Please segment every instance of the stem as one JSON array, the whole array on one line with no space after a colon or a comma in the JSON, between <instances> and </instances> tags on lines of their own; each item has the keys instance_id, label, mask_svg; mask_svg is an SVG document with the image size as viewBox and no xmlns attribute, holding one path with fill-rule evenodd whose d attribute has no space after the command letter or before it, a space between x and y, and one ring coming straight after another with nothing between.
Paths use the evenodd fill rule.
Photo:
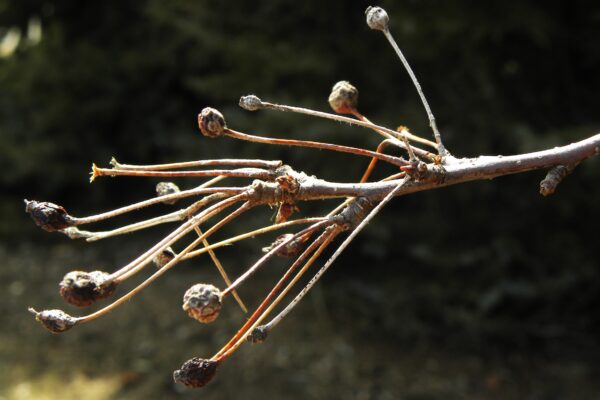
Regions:
<instances>
[{"instance_id":1,"label":"stem","mask_svg":"<svg viewBox=\"0 0 600 400\"><path fill-rule=\"evenodd\" d=\"M187 254L184 259L192 258L205 253L210 249L215 249L224 246L249 238L272 231L282 229L291 226L299 224L314 223L323 221L328 219L325 217L319 217L317 218L306 218L284 222L279 224L271 225L254 230L216 243L198 250L193 251Z\"/></svg>"},{"instance_id":2,"label":"stem","mask_svg":"<svg viewBox=\"0 0 600 400\"><path fill-rule=\"evenodd\" d=\"M238 287L263 265L267 261L275 255L281 248L297 238L309 233L311 233L325 225L330 223L329 218L320 222L316 223L293 235L293 236L274 247L270 250L257 261L243 274L239 277L227 288L221 293L224 297L230 292Z\"/></svg>"},{"instance_id":3,"label":"stem","mask_svg":"<svg viewBox=\"0 0 600 400\"><path fill-rule=\"evenodd\" d=\"M363 156L370 157L374 157L397 166L404 166L408 164L408 162L402 158L390 156L363 149L339 145L312 141L308 141L289 139L278 139L258 136L247 134L230 129L226 129L225 133L229 136L234 138L253 142L277 145L283 145L303 147L324 149Z\"/></svg>"},{"instance_id":4,"label":"stem","mask_svg":"<svg viewBox=\"0 0 600 400\"><path fill-rule=\"evenodd\" d=\"M217 170L195 171L162 171L140 170L96 168L94 165L92 178L103 176L123 176L164 177L168 178L175 177L204 177L213 176L234 177L258 179L265 180L269 180L273 178L273 172L268 170L253 168L242 168L231 170Z\"/></svg>"},{"instance_id":5,"label":"stem","mask_svg":"<svg viewBox=\"0 0 600 400\"><path fill-rule=\"evenodd\" d=\"M377 158L372 158L360 181L362 183L367 182L367 181L371 174L378 160ZM380 142L376 149L377 154L378 153L382 153L383 150L390 145L394 145L395 143L393 140L387 139L381 142Z\"/></svg>"},{"instance_id":6,"label":"stem","mask_svg":"<svg viewBox=\"0 0 600 400\"><path fill-rule=\"evenodd\" d=\"M215 166L221 165L226 166L238 166L262 168L273 169L280 167L283 163L280 161L272 161L248 159L225 159L203 160L164 164L144 165L120 164L114 157L110 163L112 167L116 169L139 170L161 170L196 167Z\"/></svg>"},{"instance_id":7,"label":"stem","mask_svg":"<svg viewBox=\"0 0 600 400\"><path fill-rule=\"evenodd\" d=\"M386 27L383 32L403 64L413 82L414 85L420 97L429 119L430 126L434 134L435 140L437 144L438 153L442 156L450 155L442 143L441 136L436 125L435 118L432 112L420 85L412 69L395 41L388 28Z\"/></svg>"},{"instance_id":8,"label":"stem","mask_svg":"<svg viewBox=\"0 0 600 400\"><path fill-rule=\"evenodd\" d=\"M186 190L175 193L157 197L136 203L113 210L99 214L80 218L73 217L73 225L80 225L97 222L118 216L130 212L149 206L165 202L165 201L176 200L198 195L202 195L220 192L230 195L238 195L244 192L247 189L239 187L200 187L192 189Z\"/></svg>"},{"instance_id":9,"label":"stem","mask_svg":"<svg viewBox=\"0 0 600 400\"><path fill-rule=\"evenodd\" d=\"M225 270L220 261L213 250L208 247L211 244L205 239L203 239L202 242L205 248L208 248L207 251L211 259L217 268L220 274L227 285L231 285L231 282ZM232 294L242 310L247 314L248 310L238 294L237 291L233 291ZM201 229L197 226L194 228L199 238L203 236Z\"/></svg>"},{"instance_id":10,"label":"stem","mask_svg":"<svg viewBox=\"0 0 600 400\"><path fill-rule=\"evenodd\" d=\"M305 108L276 104L262 101L262 105L264 108L287 112L293 112L337 121L359 126L370 129L386 138L392 139L407 135L404 133L400 133L383 126L377 125L365 118L358 120L340 115L317 111ZM427 140L414 135L410 134L410 139L424 144L436 146L433 142Z\"/></svg>"},{"instance_id":11,"label":"stem","mask_svg":"<svg viewBox=\"0 0 600 400\"><path fill-rule=\"evenodd\" d=\"M414 135L406 130L400 132L396 131L391 131L395 133L394 134L392 139L396 139L400 140L407 139L424 144L433 148L437 149L436 143L418 136ZM355 108L352 112L353 115L361 121L372 124L372 122L365 116L358 111ZM382 133L376 130L380 134Z\"/></svg>"}]
</instances>

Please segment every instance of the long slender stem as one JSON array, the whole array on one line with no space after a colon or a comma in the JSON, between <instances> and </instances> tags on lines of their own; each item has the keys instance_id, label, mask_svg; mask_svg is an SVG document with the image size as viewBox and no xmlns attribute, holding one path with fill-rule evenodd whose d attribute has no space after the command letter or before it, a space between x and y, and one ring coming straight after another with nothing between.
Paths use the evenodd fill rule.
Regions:
<instances>
[{"instance_id":1,"label":"long slender stem","mask_svg":"<svg viewBox=\"0 0 600 400\"><path fill-rule=\"evenodd\" d=\"M420 97L429 119L430 126L434 134L434 137L437 144L438 153L442 156L445 156L449 154L442 142L441 136L436 125L435 118L427 101L423 91L410 65L395 41L388 28L384 28L383 32L403 64L409 75Z\"/></svg>"},{"instance_id":2,"label":"long slender stem","mask_svg":"<svg viewBox=\"0 0 600 400\"><path fill-rule=\"evenodd\" d=\"M230 195L238 195L246 190L246 188L240 187L199 187L192 189L186 190L171 194L160 196L119 208L114 210L86 217L79 218L75 217L72 218L74 225L80 225L97 222L108 219L130 212L138 210L142 208L172 200L177 200L193 196L209 194L220 192Z\"/></svg>"},{"instance_id":3,"label":"long slender stem","mask_svg":"<svg viewBox=\"0 0 600 400\"><path fill-rule=\"evenodd\" d=\"M248 238L252 238L258 235L300 224L314 223L321 222L327 219L326 217L317 217L313 218L306 218L288 221L279 224L271 225L264 227L232 237L205 247L201 249L190 252L183 258L185 259L192 258L205 253L210 249L216 249Z\"/></svg>"},{"instance_id":4,"label":"long slender stem","mask_svg":"<svg viewBox=\"0 0 600 400\"><path fill-rule=\"evenodd\" d=\"M295 234L286 240L275 246L265 254L257 261L243 274L239 277L227 288L221 293L224 297L230 292L238 287L254 273L266 262L271 258L284 246L296 239L306 234L311 233L330 223L329 219L316 223Z\"/></svg>"},{"instance_id":5,"label":"long slender stem","mask_svg":"<svg viewBox=\"0 0 600 400\"><path fill-rule=\"evenodd\" d=\"M283 145L303 147L324 149L363 156L370 157L374 157L397 166L404 166L408 164L408 162L402 158L379 154L373 151L346 146L319 142L290 139L280 139L270 138L247 134L230 129L228 129L224 132L229 136L234 138L253 142L277 145Z\"/></svg>"},{"instance_id":6,"label":"long slender stem","mask_svg":"<svg viewBox=\"0 0 600 400\"><path fill-rule=\"evenodd\" d=\"M241 200L245 199L245 194L241 194L229 198L217 203L191 218L143 254L119 270L111 274L109 279L118 282L125 280L136 273L152 260L152 258L174 243L189 232L196 226L202 222Z\"/></svg>"},{"instance_id":7,"label":"long slender stem","mask_svg":"<svg viewBox=\"0 0 600 400\"><path fill-rule=\"evenodd\" d=\"M235 177L257 179L268 180L273 177L273 171L255 168L242 168L231 170L216 170L194 171L164 171L142 170L117 169L113 168L99 168L94 166L92 179L101 176L126 176L161 177L165 178L180 177L210 177L214 176Z\"/></svg>"},{"instance_id":8,"label":"long slender stem","mask_svg":"<svg viewBox=\"0 0 600 400\"><path fill-rule=\"evenodd\" d=\"M355 119L339 115L298 107L276 104L262 101L262 106L265 108L281 111L300 113L316 117L324 118L359 126L370 129L389 139L407 136L406 133L400 133L383 126L377 125L365 118L357 120ZM432 142L414 135L410 134L408 138L421 143L435 147L437 146Z\"/></svg>"},{"instance_id":9,"label":"long slender stem","mask_svg":"<svg viewBox=\"0 0 600 400\"><path fill-rule=\"evenodd\" d=\"M207 237L220 227L229 222L234 218L251 208L251 204L247 202L223 219L200 237L197 238L170 261L157 271L129 292L105 307L93 313L83 316L75 318L77 324L81 324L89 322L111 311L119 306L129 300L173 267L190 251L201 243L203 239Z\"/></svg>"},{"instance_id":10,"label":"long slender stem","mask_svg":"<svg viewBox=\"0 0 600 400\"><path fill-rule=\"evenodd\" d=\"M402 139L407 139L424 144L437 150L437 145L433 142L416 135L414 135L406 130L400 132L396 131L390 131L395 133L393 139L404 140ZM353 115L361 121L375 125L369 119L358 111L355 108L352 112ZM374 128L379 134L383 133Z\"/></svg>"},{"instance_id":11,"label":"long slender stem","mask_svg":"<svg viewBox=\"0 0 600 400\"><path fill-rule=\"evenodd\" d=\"M377 158L372 158L360 181L362 183L367 182L378 160ZM376 149L377 154L378 153L382 153L385 148L391 145L395 145L395 141L387 139L381 142L380 142Z\"/></svg>"},{"instance_id":12,"label":"long slender stem","mask_svg":"<svg viewBox=\"0 0 600 400\"><path fill-rule=\"evenodd\" d=\"M272 169L280 167L283 163L280 161L273 161L249 159L224 159L202 160L164 164L144 165L122 164L113 158L110 163L112 167L116 169L139 170L162 170L199 167L214 166L238 166L262 168Z\"/></svg>"},{"instance_id":13,"label":"long slender stem","mask_svg":"<svg viewBox=\"0 0 600 400\"><path fill-rule=\"evenodd\" d=\"M227 286L231 285L231 281L222 264L216 255L213 249L208 248L210 246L209 242L205 238L202 241L204 247L209 249L207 251L209 255ZM237 291L233 291L232 294L242 310L247 314L247 308L242 300L238 294ZM203 236L201 229L197 225L194 229L199 237Z\"/></svg>"},{"instance_id":14,"label":"long slender stem","mask_svg":"<svg viewBox=\"0 0 600 400\"><path fill-rule=\"evenodd\" d=\"M281 299L285 295L291 286L289 285L285 288L284 292L280 293L273 303L269 305L272 300L282 288L284 283L288 280L296 269L308 256L312 254L310 258L305 264L301 271L305 271L316 259L333 239L338 231L327 229L306 248L274 286L258 307L246 322L229 341L212 359L216 361L221 361L234 352L245 340L246 335L254 326L262 321L267 316L270 311Z\"/></svg>"}]
</instances>

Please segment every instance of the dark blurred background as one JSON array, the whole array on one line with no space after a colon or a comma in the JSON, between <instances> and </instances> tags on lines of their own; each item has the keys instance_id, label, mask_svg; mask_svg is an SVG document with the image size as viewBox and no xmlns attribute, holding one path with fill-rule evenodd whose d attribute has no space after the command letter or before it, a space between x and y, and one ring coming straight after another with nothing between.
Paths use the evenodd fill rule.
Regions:
<instances>
[{"instance_id":1,"label":"dark blurred background","mask_svg":"<svg viewBox=\"0 0 600 400\"><path fill-rule=\"evenodd\" d=\"M191 356L211 356L245 320L231 300L215 325L201 326L180 311L181 295L192 284L203 280L223 285L207 259L186 262L125 306L102 319L57 337L46 333L25 310L29 306L79 312L60 302L56 284L69 269L117 269L155 242L173 227L87 244L39 231L23 211L23 198L57 202L79 217L151 197L157 180L126 178L88 181L91 162L106 166L112 155L125 163L154 163L221 157L257 157L283 160L298 169L330 180L357 181L369 160L315 151L272 147L226 140L210 141L196 131L196 115L205 105L221 109L233 129L264 135L310 139L374 148L379 138L368 131L296 115L271 112L248 113L236 107L239 96L253 92L265 100L326 110L329 90L337 80L349 80L360 89L360 110L375 122L392 127L407 125L417 134L429 135L426 116L410 80L382 35L366 28L363 11L369 3L360 1L103 1L0 0L0 226L1 282L0 399L277 398L322 399L596 399L600 392L600 258L598 254L600 210L600 160L585 161L548 199L537 194L541 171L398 198L367 228L312 293L262 346L247 346L222 366L216 381L199 393L173 385L170 372ZM391 17L391 29L421 81L449 149L457 156L519 153L552 147L585 138L600 130L600 3L593 1L412 1L380 1ZM231 275L238 276L274 237L270 235L218 252ZM239 291L248 304L254 308L285 266L276 262ZM255 211L225 233L269 223L273 210ZM164 206L113 221L116 226L171 209ZM323 213L335 206L331 202L302 206L303 215ZM198 181L177 180L182 187L196 186Z\"/></svg>"}]
</instances>

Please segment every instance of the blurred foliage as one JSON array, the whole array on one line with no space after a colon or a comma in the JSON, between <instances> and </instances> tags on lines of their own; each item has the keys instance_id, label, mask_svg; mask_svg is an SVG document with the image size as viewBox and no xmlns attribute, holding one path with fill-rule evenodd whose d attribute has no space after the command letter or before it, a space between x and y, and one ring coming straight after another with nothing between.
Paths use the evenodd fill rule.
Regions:
<instances>
[{"instance_id":1,"label":"blurred foliage","mask_svg":"<svg viewBox=\"0 0 600 400\"><path fill-rule=\"evenodd\" d=\"M368 161L321 152L275 148L227 140L211 141L196 133L196 114L207 105L222 109L231 127L253 133L320 140L374 148L378 138L364 130L293 115L269 112L249 113L237 109L238 96L251 93L272 101L326 110L329 88L340 79L350 80L361 90L360 111L385 126L407 125L416 133L428 134L426 117L411 83L382 36L364 26L365 1L226 1L146 0L100 1L0 0L0 35L15 27L23 34L13 54L0 59L0 181L0 236L6 245L43 240L49 245L65 241L38 231L23 212L22 198L55 201L77 216L152 196L153 180L105 179L89 187L87 180L91 161L106 165L111 156L132 164L221 157L280 158L298 169L330 179L356 181ZM531 173L410 196L394 201L365 232L326 278L324 299L334 322L361 335L407 343L436 343L463 351L501 353L506 349L555 355L600 355L597 339L600 329L600 258L596 247L600 241L600 161L582 163L551 198L540 198L536 188L544 173ZM459 156L524 152L565 144L595 133L600 126L600 50L600 3L585 1L422 1L381 1L392 18L392 30L421 81L449 149ZM27 41L32 19L41 21L41 42Z\"/></svg>"}]
</instances>

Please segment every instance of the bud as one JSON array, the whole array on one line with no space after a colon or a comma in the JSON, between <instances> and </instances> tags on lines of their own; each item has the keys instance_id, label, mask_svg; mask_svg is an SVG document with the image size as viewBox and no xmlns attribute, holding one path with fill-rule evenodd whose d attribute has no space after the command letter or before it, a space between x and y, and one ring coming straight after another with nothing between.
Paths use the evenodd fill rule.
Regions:
<instances>
[{"instance_id":1,"label":"bud","mask_svg":"<svg viewBox=\"0 0 600 400\"><path fill-rule=\"evenodd\" d=\"M369 27L374 30L387 31L389 26L389 18L387 12L382 8L369 6L365 12L366 17L366 21Z\"/></svg>"},{"instance_id":2,"label":"bud","mask_svg":"<svg viewBox=\"0 0 600 400\"><path fill-rule=\"evenodd\" d=\"M292 240L277 250L275 254L280 257L289 258L295 258L301 253L304 248L304 244L306 239L301 238L297 238ZM275 241L269 246L262 249L263 252L268 252L282 243L290 239L294 235L290 233L286 233L288 234L283 234L277 237Z\"/></svg>"},{"instance_id":3,"label":"bud","mask_svg":"<svg viewBox=\"0 0 600 400\"><path fill-rule=\"evenodd\" d=\"M219 364L217 361L203 359L198 357L191 358L193 359L188 360L177 370L173 371L173 378L176 383L181 383L186 386L196 388L203 387L211 381L215 375Z\"/></svg>"},{"instance_id":4,"label":"bud","mask_svg":"<svg viewBox=\"0 0 600 400\"><path fill-rule=\"evenodd\" d=\"M168 247L153 258L153 262L157 268L161 268L176 257L176 255L174 251L173 251L171 247Z\"/></svg>"},{"instance_id":5,"label":"bud","mask_svg":"<svg viewBox=\"0 0 600 400\"><path fill-rule=\"evenodd\" d=\"M49 202L41 202L24 200L26 206L25 211L30 214L36 225L49 232L59 231L73 225L72 216L71 218L63 207Z\"/></svg>"},{"instance_id":6,"label":"bud","mask_svg":"<svg viewBox=\"0 0 600 400\"><path fill-rule=\"evenodd\" d=\"M62 311L57 309L53 310L45 310L38 312L32 308L28 310L34 314L37 321L41 322L44 327L48 330L53 333L61 333L66 331L72 328L76 323L76 319Z\"/></svg>"},{"instance_id":7,"label":"bud","mask_svg":"<svg viewBox=\"0 0 600 400\"><path fill-rule=\"evenodd\" d=\"M213 108L205 107L198 116L198 122L201 133L205 136L212 138L216 138L222 136L227 128L223 115L217 110Z\"/></svg>"},{"instance_id":8,"label":"bud","mask_svg":"<svg viewBox=\"0 0 600 400\"><path fill-rule=\"evenodd\" d=\"M261 109L263 106L262 101L257 96L253 95L246 95L248 96L243 96L240 98L239 105L242 108L249 111L255 111Z\"/></svg>"},{"instance_id":9,"label":"bud","mask_svg":"<svg viewBox=\"0 0 600 400\"><path fill-rule=\"evenodd\" d=\"M105 284L109 276L108 273L101 271L86 272L82 271L71 271L65 275L59 286L60 295L69 303L78 307L83 307L88 306L94 303L98 300L104 299L112 295L116 289L117 285L113 282Z\"/></svg>"},{"instance_id":10,"label":"bud","mask_svg":"<svg viewBox=\"0 0 600 400\"><path fill-rule=\"evenodd\" d=\"M183 298L183 310L186 311L189 316L203 323L209 323L214 321L219 315L222 305L222 295L219 289L212 285L208 284L196 284L187 290Z\"/></svg>"},{"instance_id":11,"label":"bud","mask_svg":"<svg viewBox=\"0 0 600 400\"><path fill-rule=\"evenodd\" d=\"M269 331L265 325L255 327L252 331L247 337L247 341L248 341L254 344L258 344L263 343L266 339L268 335Z\"/></svg>"},{"instance_id":12,"label":"bud","mask_svg":"<svg viewBox=\"0 0 600 400\"><path fill-rule=\"evenodd\" d=\"M351 114L357 109L359 90L347 81L338 81L333 87L328 99L328 101L331 107L336 113L345 114Z\"/></svg>"},{"instance_id":13,"label":"bud","mask_svg":"<svg viewBox=\"0 0 600 400\"><path fill-rule=\"evenodd\" d=\"M162 196L180 192L179 188L175 183L171 182L159 182L156 186L156 190L157 196ZM171 199L173 200L169 200L163 201L163 203L171 205L176 203L178 199Z\"/></svg>"}]
</instances>

